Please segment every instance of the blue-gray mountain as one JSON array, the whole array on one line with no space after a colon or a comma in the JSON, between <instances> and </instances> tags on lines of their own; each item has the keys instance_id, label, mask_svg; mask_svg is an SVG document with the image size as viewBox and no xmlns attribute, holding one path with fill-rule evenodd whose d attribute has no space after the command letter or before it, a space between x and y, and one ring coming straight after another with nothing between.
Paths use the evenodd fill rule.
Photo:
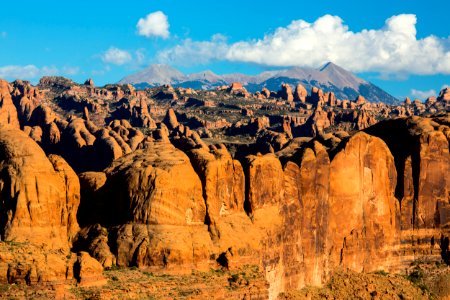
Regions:
<instances>
[{"instance_id":1,"label":"blue-gray mountain","mask_svg":"<svg viewBox=\"0 0 450 300\"><path fill-rule=\"evenodd\" d=\"M206 71L192 74L185 74L170 66L158 64L152 65L141 71L126 77L122 79L119 83L129 83L140 89L168 84L175 86L188 87L196 89L212 89L218 86L227 85L233 82L241 82L246 89L251 92L260 91L264 86L270 90L277 91L280 87L282 83L289 83L293 88L300 83L309 91L313 86L320 88L325 92L334 92L338 99L354 99L359 95L364 96L368 101L375 102L383 102L389 104L394 104L399 100L375 85L356 76L350 72L330 62L317 69L295 67L288 69L264 72L254 76L237 73L232 74L218 75L210 71Z\"/></svg>"}]
</instances>

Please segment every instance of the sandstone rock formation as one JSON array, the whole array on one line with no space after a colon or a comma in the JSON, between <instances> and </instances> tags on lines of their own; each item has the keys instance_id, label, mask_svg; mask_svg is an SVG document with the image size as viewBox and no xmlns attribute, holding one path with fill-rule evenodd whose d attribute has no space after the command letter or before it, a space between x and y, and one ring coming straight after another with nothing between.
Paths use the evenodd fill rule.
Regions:
<instances>
[{"instance_id":1,"label":"sandstone rock formation","mask_svg":"<svg viewBox=\"0 0 450 300\"><path fill-rule=\"evenodd\" d=\"M330 209L328 200L330 191L330 162L328 154L323 145L315 141L311 147L306 148L299 163L300 169L300 178L299 182L300 186L302 209L302 216L301 237L304 256L304 265L305 271L304 280L305 284L320 285L324 280L329 269L327 253L328 252L329 220Z\"/></svg>"},{"instance_id":2,"label":"sandstone rock formation","mask_svg":"<svg viewBox=\"0 0 450 300\"><path fill-rule=\"evenodd\" d=\"M20 129L17 111L13 103L10 93L10 88L9 83L3 80L0 80L0 124L3 126L8 125L14 128Z\"/></svg>"},{"instance_id":3,"label":"sandstone rock formation","mask_svg":"<svg viewBox=\"0 0 450 300\"><path fill-rule=\"evenodd\" d=\"M307 93L306 89L300 84L298 84L295 89L294 94L294 100L300 102L304 102L306 101Z\"/></svg>"},{"instance_id":4,"label":"sandstone rock formation","mask_svg":"<svg viewBox=\"0 0 450 300\"><path fill-rule=\"evenodd\" d=\"M449 214L450 207L448 202L449 180L447 175L450 169L449 142L448 129L449 124L448 113L446 117L433 119L416 117L392 120L381 122L367 129L368 133L376 135L385 140L394 156L398 175L395 193L401 204L401 237L404 247L402 248L404 259L412 261L419 257L423 259L440 259L442 255L448 255L448 240L450 234L448 230Z\"/></svg>"},{"instance_id":5,"label":"sandstone rock formation","mask_svg":"<svg viewBox=\"0 0 450 300\"><path fill-rule=\"evenodd\" d=\"M177 118L173 109L169 109L163 121L166 126L171 130L176 128L179 124L178 123Z\"/></svg>"},{"instance_id":6,"label":"sandstone rock formation","mask_svg":"<svg viewBox=\"0 0 450 300\"><path fill-rule=\"evenodd\" d=\"M331 262L356 271L372 271L381 268L388 268L393 249L396 244L397 228L396 218L399 209L397 200L393 197L396 184L396 171L393 157L385 143L381 139L362 133L358 133L351 137L348 141L332 160L330 165L329 230L333 233L330 237L332 241L331 246L332 255Z\"/></svg>"},{"instance_id":7,"label":"sandstone rock formation","mask_svg":"<svg viewBox=\"0 0 450 300\"><path fill-rule=\"evenodd\" d=\"M279 97L289 102L292 102L294 99L294 95L293 95L291 86L289 84L285 84L285 83L281 85L281 89L278 93Z\"/></svg>"},{"instance_id":8,"label":"sandstone rock formation","mask_svg":"<svg viewBox=\"0 0 450 300\"><path fill-rule=\"evenodd\" d=\"M96 218L97 222L106 226L119 225L114 228L113 240L109 239L108 244L115 246L113 252L116 256L118 266L171 266L190 265L206 259L208 255L204 243L205 239L202 234L210 239L204 224L206 209L202 194L202 186L186 155L169 144L164 142L155 142L150 149L138 150L129 155L117 160L105 171L107 179L102 187L95 187L98 191L93 198L85 199L91 202L87 204L87 211L83 212L85 216L96 215L102 211L103 218Z\"/></svg>"},{"instance_id":9,"label":"sandstone rock formation","mask_svg":"<svg viewBox=\"0 0 450 300\"><path fill-rule=\"evenodd\" d=\"M95 259L90 256L87 252L79 252L73 267L74 269L74 276L77 280L80 286L102 285L106 283L106 279L103 277L102 273L103 269L99 262Z\"/></svg>"},{"instance_id":10,"label":"sandstone rock formation","mask_svg":"<svg viewBox=\"0 0 450 300\"><path fill-rule=\"evenodd\" d=\"M48 159L41 148L20 130L4 127L0 131L0 166L1 170L0 187L1 200L0 207L0 282L32 284L45 283L61 284L74 278L79 282L90 282L93 276L96 284L104 282L101 265L87 255L83 255L80 262L82 272L76 269L76 264L69 250L79 229L76 217L78 207L80 200L80 184L77 176L69 165L60 157L56 155L50 155Z\"/></svg>"},{"instance_id":11,"label":"sandstone rock formation","mask_svg":"<svg viewBox=\"0 0 450 300\"><path fill-rule=\"evenodd\" d=\"M189 153L194 168L202 181L203 189L203 194L206 205L207 222L210 226L210 230L212 234L217 234L216 223L221 216L235 212L244 211L244 205L245 179L242 166L239 161L233 159L224 145L219 148L209 151L204 148L194 149Z\"/></svg>"},{"instance_id":12,"label":"sandstone rock formation","mask_svg":"<svg viewBox=\"0 0 450 300\"><path fill-rule=\"evenodd\" d=\"M238 83L211 91L196 91L168 86L138 90L129 85L108 85L98 89L90 80L82 85L57 77L42 78L38 88L24 81L0 82L0 160L0 238L0 282L32 283L76 280L80 285L102 283L101 268L134 266L154 272L189 272L214 268L237 270L246 265L258 265L269 283L268 292L272 299L281 291L322 284L337 270L372 271L382 270L397 272L415 260L449 261L449 158L450 122L447 111L449 90L442 90L438 98L392 106L370 103L360 96L354 101L339 99L332 93L313 88L309 97L303 86L298 85L294 93L286 83L278 93L264 89L257 95L250 94Z\"/></svg>"},{"instance_id":13,"label":"sandstone rock formation","mask_svg":"<svg viewBox=\"0 0 450 300\"><path fill-rule=\"evenodd\" d=\"M307 98L307 102L312 103L314 107L315 106L322 106L325 102L325 98L324 94L322 90L316 87L311 88L311 92L310 96Z\"/></svg>"},{"instance_id":14,"label":"sandstone rock formation","mask_svg":"<svg viewBox=\"0 0 450 300\"><path fill-rule=\"evenodd\" d=\"M19 130L7 129L0 129L1 159L2 170L1 187L2 201L0 210L2 214L0 227L2 240L33 243L39 245L45 245L52 248L61 248L68 249L70 241L79 229L75 214L79 204L79 182L77 176L66 162L60 157L52 156L49 161L40 147Z\"/></svg>"}]
</instances>

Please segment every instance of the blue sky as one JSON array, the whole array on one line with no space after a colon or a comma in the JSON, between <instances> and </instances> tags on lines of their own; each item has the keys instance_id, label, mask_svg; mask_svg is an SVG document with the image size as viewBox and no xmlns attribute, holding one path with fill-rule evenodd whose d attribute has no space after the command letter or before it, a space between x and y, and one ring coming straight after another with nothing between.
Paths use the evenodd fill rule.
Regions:
<instances>
[{"instance_id":1,"label":"blue sky","mask_svg":"<svg viewBox=\"0 0 450 300\"><path fill-rule=\"evenodd\" d=\"M21 1L20 6L12 1L4 2L0 14L0 77L10 80L18 77L36 82L40 76L48 74L65 76L81 82L90 77L99 85L118 81L123 77L153 63L169 63L184 72L193 72L209 69L219 74L237 72L253 74L266 70L294 65L316 67L330 60L374 83L397 97L409 96L423 98L450 83L450 27L447 22L450 2L441 0L421 1L417 0L337 1L191 1L161 0L133 1Z\"/></svg>"}]
</instances>

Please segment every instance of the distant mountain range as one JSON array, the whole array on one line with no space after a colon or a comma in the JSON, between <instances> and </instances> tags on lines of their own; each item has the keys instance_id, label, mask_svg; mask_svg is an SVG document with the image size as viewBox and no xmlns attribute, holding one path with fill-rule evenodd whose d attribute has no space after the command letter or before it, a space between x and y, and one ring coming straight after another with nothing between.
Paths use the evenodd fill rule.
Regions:
<instances>
[{"instance_id":1,"label":"distant mountain range","mask_svg":"<svg viewBox=\"0 0 450 300\"><path fill-rule=\"evenodd\" d=\"M158 86L165 84L170 84L173 86L188 87L196 89L212 89L218 86L227 85L233 82L239 82L243 84L249 92L253 92L260 91L264 86L270 90L277 91L280 87L282 83L288 83L294 88L300 82L308 91L314 86L320 88L325 92L333 91L338 99L355 99L358 95L362 95L368 100L372 102L383 102L389 104L393 104L399 101L394 97L375 85L358 77L333 63L330 62L316 69L296 67L282 70L268 71L252 76L238 73L221 75L216 74L209 70L203 72L188 74L184 74L178 70L168 65L157 64L151 65L145 69L122 79L119 83L123 84L128 83L133 84L136 88L141 89Z\"/></svg>"}]
</instances>

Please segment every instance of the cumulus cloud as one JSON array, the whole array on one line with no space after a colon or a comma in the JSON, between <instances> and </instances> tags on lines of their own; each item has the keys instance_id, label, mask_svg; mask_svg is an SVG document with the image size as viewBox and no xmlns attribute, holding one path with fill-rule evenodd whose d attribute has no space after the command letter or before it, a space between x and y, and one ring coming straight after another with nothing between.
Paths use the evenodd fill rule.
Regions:
<instances>
[{"instance_id":1,"label":"cumulus cloud","mask_svg":"<svg viewBox=\"0 0 450 300\"><path fill-rule=\"evenodd\" d=\"M13 79L34 79L43 76L47 76L59 74L59 70L55 67L49 67L45 66L41 68L34 65L27 65L23 66L17 65L9 65L0 67L0 78Z\"/></svg>"},{"instance_id":2,"label":"cumulus cloud","mask_svg":"<svg viewBox=\"0 0 450 300\"><path fill-rule=\"evenodd\" d=\"M114 47L110 47L107 51L102 54L101 58L105 63L109 63L117 65L122 65L131 61L132 60L132 56L131 55L128 51L124 50Z\"/></svg>"},{"instance_id":3,"label":"cumulus cloud","mask_svg":"<svg viewBox=\"0 0 450 300\"><path fill-rule=\"evenodd\" d=\"M135 59L136 63L138 66L144 64L146 59L145 50L146 49L141 48L135 51Z\"/></svg>"},{"instance_id":4,"label":"cumulus cloud","mask_svg":"<svg viewBox=\"0 0 450 300\"><path fill-rule=\"evenodd\" d=\"M228 50L228 46L226 42L226 37L220 34L216 34L211 37L210 41L194 41L190 39L183 40L183 43L172 48L162 51L157 54L157 60L162 63L181 65L205 64L213 60L222 58L226 56Z\"/></svg>"},{"instance_id":5,"label":"cumulus cloud","mask_svg":"<svg viewBox=\"0 0 450 300\"><path fill-rule=\"evenodd\" d=\"M286 27L280 27L261 38L247 41L240 41L229 44L223 41L193 41L189 39L174 47L160 52L158 56L176 62L196 59L204 62L210 60L224 60L282 67L299 66L317 67L326 62L331 61L351 71L358 72L379 72L385 74L434 74L439 73L450 74L450 38L440 38L432 35L419 39L416 35L416 16L411 14L400 14L387 19L384 26L378 29L365 29L358 32L352 32L339 16L325 15L310 23L303 20L294 20Z\"/></svg>"},{"instance_id":6,"label":"cumulus cloud","mask_svg":"<svg viewBox=\"0 0 450 300\"><path fill-rule=\"evenodd\" d=\"M138 30L138 34L147 37L152 37L152 36L165 38L169 38L169 26L168 17L161 11L157 11L147 15L146 17L140 18L136 26Z\"/></svg>"},{"instance_id":7,"label":"cumulus cloud","mask_svg":"<svg viewBox=\"0 0 450 300\"><path fill-rule=\"evenodd\" d=\"M66 66L62 68L62 73L68 75L75 75L79 74L80 70L80 68L78 67L74 67Z\"/></svg>"},{"instance_id":8,"label":"cumulus cloud","mask_svg":"<svg viewBox=\"0 0 450 300\"><path fill-rule=\"evenodd\" d=\"M102 69L95 69L91 71L91 74L96 76L99 75L101 76L104 75L110 71L111 71L111 67L109 65L105 65Z\"/></svg>"},{"instance_id":9,"label":"cumulus cloud","mask_svg":"<svg viewBox=\"0 0 450 300\"><path fill-rule=\"evenodd\" d=\"M420 100L426 99L431 96L436 96L436 91L433 89L423 91L421 90L412 89L410 93L412 97L413 96L415 98L422 99Z\"/></svg>"}]
</instances>

